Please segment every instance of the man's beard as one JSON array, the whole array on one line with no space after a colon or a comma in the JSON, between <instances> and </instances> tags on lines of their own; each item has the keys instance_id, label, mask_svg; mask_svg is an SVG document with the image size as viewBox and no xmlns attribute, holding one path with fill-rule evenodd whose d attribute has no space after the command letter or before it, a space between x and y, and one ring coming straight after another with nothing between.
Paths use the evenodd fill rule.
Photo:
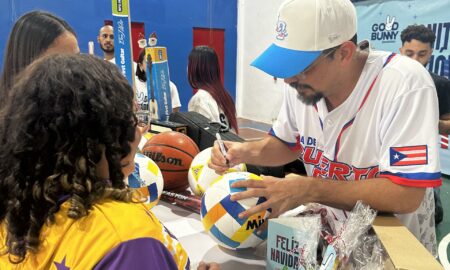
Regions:
<instances>
[{"instance_id":1,"label":"man's beard","mask_svg":"<svg viewBox=\"0 0 450 270\"><path fill-rule=\"evenodd\" d=\"M310 86L309 85L296 83L292 83L288 84L297 91L298 95L298 99L307 105L313 105L320 101L324 96L321 91L317 91ZM308 91L308 88L312 93L310 94L306 94L305 91Z\"/></svg>"},{"instance_id":2,"label":"man's beard","mask_svg":"<svg viewBox=\"0 0 450 270\"><path fill-rule=\"evenodd\" d=\"M112 44L109 49L105 47L101 44L100 45L100 46L103 52L108 53L113 53L114 51L114 47Z\"/></svg>"}]
</instances>

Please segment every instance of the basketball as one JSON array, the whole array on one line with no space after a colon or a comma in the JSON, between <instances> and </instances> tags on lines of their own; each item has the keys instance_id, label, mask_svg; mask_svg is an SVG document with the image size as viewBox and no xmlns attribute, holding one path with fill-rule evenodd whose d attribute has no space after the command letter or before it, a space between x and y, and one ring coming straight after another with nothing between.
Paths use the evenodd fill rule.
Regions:
<instances>
[{"instance_id":1,"label":"basketball","mask_svg":"<svg viewBox=\"0 0 450 270\"><path fill-rule=\"evenodd\" d=\"M217 179L220 175L216 174L215 171L209 168L208 164L211 159L211 155L212 147L209 147L200 152L198 155L196 155L192 162L189 170L188 177L190 187L194 194L201 196L203 195L205 191L209 188L213 181ZM246 171L246 165L242 163L228 169L225 173L240 171Z\"/></svg>"},{"instance_id":2,"label":"basketball","mask_svg":"<svg viewBox=\"0 0 450 270\"><path fill-rule=\"evenodd\" d=\"M142 153L152 159L159 167L162 173L164 181L164 190L179 192L184 190L189 186L188 177L188 172L193 158L199 153L199 149L192 139L183 133L172 131L166 131L152 136L145 144L142 150Z\"/></svg>"},{"instance_id":3,"label":"basketball","mask_svg":"<svg viewBox=\"0 0 450 270\"><path fill-rule=\"evenodd\" d=\"M246 172L231 172L220 177L207 189L202 199L201 212L201 218L204 228L208 233L220 246L234 250L255 247L263 241L267 236L267 230L260 235L256 234L257 229L265 222L265 218L270 214L269 210L265 210L255 214L245 219L239 219L238 214L251 207L264 202L266 198L253 198L237 201L231 201L230 196L234 193L245 191L243 188L236 189L231 188L231 184L237 181L248 179L261 180L259 176Z\"/></svg>"},{"instance_id":4,"label":"basketball","mask_svg":"<svg viewBox=\"0 0 450 270\"><path fill-rule=\"evenodd\" d=\"M147 200L144 202L151 208L157 204L161 196L164 184L162 173L156 163L146 156L137 152L134 159L135 163L135 169L133 173L126 178L125 182L130 188L137 189L141 192L142 195L147 197Z\"/></svg>"}]
</instances>

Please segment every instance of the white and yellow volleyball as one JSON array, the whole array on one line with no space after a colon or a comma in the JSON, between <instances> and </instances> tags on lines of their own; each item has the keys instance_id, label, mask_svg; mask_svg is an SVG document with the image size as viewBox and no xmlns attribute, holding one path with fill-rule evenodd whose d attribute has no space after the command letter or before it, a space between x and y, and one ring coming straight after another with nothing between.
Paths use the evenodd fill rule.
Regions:
<instances>
[{"instance_id":1,"label":"white and yellow volleyball","mask_svg":"<svg viewBox=\"0 0 450 270\"><path fill-rule=\"evenodd\" d=\"M236 189L231 187L231 184L237 181L249 179L262 180L259 176L246 172L231 172L220 177L207 189L202 199L201 212L201 218L204 228L213 239L221 246L230 249L241 249L255 247L263 241L267 236L267 230L260 235L256 234L257 229L262 226L270 212L269 210L265 210L244 219L239 219L238 214L251 207L264 202L266 198L253 198L237 201L231 201L230 196L234 193L245 191L243 188Z\"/></svg>"},{"instance_id":2,"label":"white and yellow volleyball","mask_svg":"<svg viewBox=\"0 0 450 270\"><path fill-rule=\"evenodd\" d=\"M211 183L221 176L217 174L207 166L211 158L212 147L210 147L205 149L195 156L191 164L188 174L188 179L190 187L194 194L202 196L206 190L210 187ZM243 163L230 168L225 173L234 172L247 171L246 165Z\"/></svg>"},{"instance_id":3,"label":"white and yellow volleyball","mask_svg":"<svg viewBox=\"0 0 450 270\"><path fill-rule=\"evenodd\" d=\"M147 201L145 202L150 208L157 204L162 193L164 185L163 177L161 171L155 162L148 157L140 153L136 153L134 161L135 161L135 169L133 173L129 175L126 180L126 184L131 188L138 189L142 195L147 197Z\"/></svg>"}]
</instances>

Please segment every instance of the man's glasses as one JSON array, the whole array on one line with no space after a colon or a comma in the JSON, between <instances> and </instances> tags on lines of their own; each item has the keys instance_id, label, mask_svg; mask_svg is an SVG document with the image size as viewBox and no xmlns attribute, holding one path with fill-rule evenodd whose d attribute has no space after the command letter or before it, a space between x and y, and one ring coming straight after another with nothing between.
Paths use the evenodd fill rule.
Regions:
<instances>
[{"instance_id":1,"label":"man's glasses","mask_svg":"<svg viewBox=\"0 0 450 270\"><path fill-rule=\"evenodd\" d=\"M318 65L318 64L321 60L326 58L335 52L339 47L339 46L332 49L326 53L324 53L320 54L316 60L314 61L301 72L300 74L305 74L313 68L313 67Z\"/></svg>"}]
</instances>

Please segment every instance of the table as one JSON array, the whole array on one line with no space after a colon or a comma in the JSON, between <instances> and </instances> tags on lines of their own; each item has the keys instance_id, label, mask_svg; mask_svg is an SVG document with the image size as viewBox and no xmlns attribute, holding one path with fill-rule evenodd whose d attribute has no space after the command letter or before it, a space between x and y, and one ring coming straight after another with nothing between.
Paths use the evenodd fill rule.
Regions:
<instances>
[{"instance_id":1,"label":"table","mask_svg":"<svg viewBox=\"0 0 450 270\"><path fill-rule=\"evenodd\" d=\"M175 205L162 201L152 208L153 212L163 223L178 239L188 254L192 265L192 269L196 269L200 261L220 263L221 269L226 270L244 269L248 270L265 269L266 264L265 262L266 246L265 242L255 248L238 251L228 250L219 246L204 230L203 226L200 220L200 215Z\"/></svg>"}]
</instances>

